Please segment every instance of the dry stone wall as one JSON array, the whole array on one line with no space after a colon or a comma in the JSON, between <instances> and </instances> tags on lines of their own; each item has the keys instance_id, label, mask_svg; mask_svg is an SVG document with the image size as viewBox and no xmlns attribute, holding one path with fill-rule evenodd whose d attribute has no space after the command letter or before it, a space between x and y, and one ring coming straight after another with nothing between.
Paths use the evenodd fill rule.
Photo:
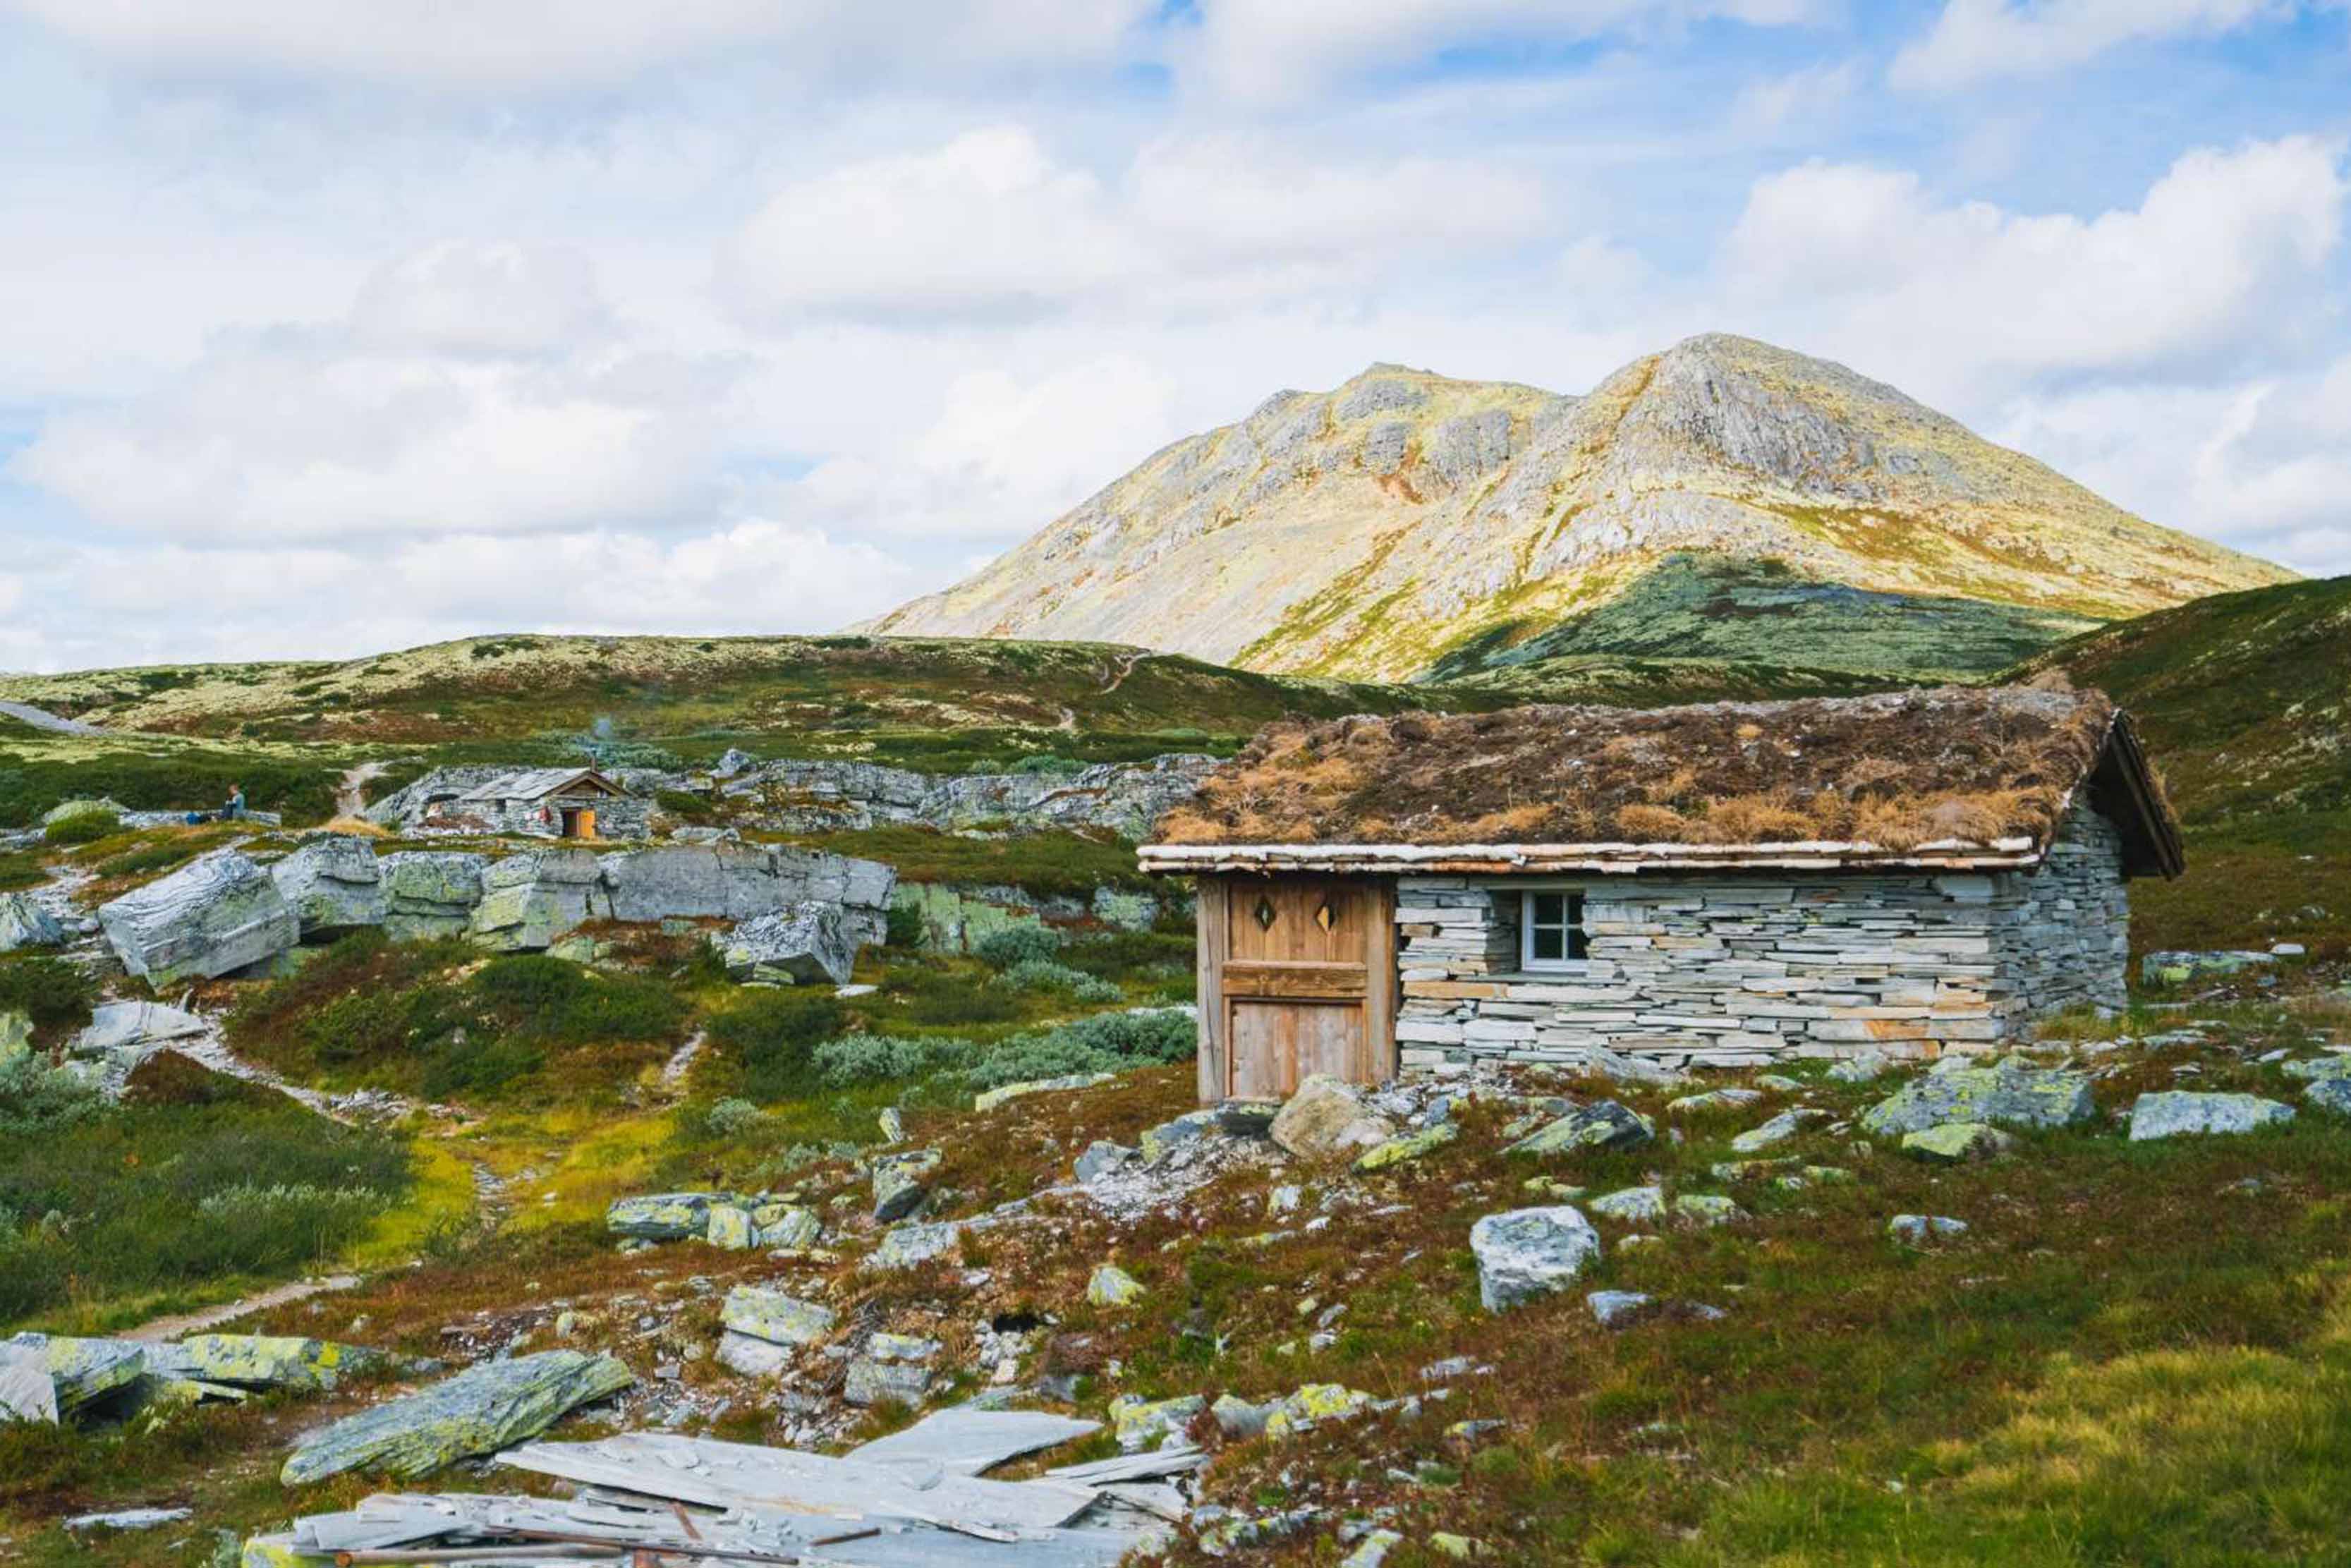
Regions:
<instances>
[{"instance_id":1,"label":"dry stone wall","mask_svg":"<svg viewBox=\"0 0 2351 1568\"><path fill-rule=\"evenodd\" d=\"M1677 1065L1743 1065L1870 1051L1916 1058L1992 1049L2029 1019L2079 1003L2117 1007L2125 1001L2128 911L2119 836L2103 815L2078 808L2063 825L2043 866L2026 873L1855 875L1820 873L1593 878L1582 881L1590 956L1571 970L1519 973L1519 894L1528 883L1466 877L1402 877L1396 899L1402 989L1396 1036L1406 1068L1484 1058L1573 1062L1594 1046Z\"/></svg>"}]
</instances>

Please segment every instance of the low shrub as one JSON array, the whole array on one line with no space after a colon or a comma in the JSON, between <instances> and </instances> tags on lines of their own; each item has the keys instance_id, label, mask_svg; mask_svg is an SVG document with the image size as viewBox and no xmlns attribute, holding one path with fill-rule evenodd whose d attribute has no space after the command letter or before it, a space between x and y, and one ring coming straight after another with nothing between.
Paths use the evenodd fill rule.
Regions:
<instances>
[{"instance_id":1,"label":"low shrub","mask_svg":"<svg viewBox=\"0 0 2351 1568\"><path fill-rule=\"evenodd\" d=\"M716 806L707 798L684 790L664 789L655 791L654 800L656 807L666 815L687 823L703 824L714 821L717 816Z\"/></svg>"},{"instance_id":2,"label":"low shrub","mask_svg":"<svg viewBox=\"0 0 2351 1568\"><path fill-rule=\"evenodd\" d=\"M811 1056L820 1081L829 1087L844 1088L925 1076L963 1065L972 1059L977 1049L970 1040L951 1038L922 1039L859 1033L817 1045Z\"/></svg>"},{"instance_id":3,"label":"low shrub","mask_svg":"<svg viewBox=\"0 0 2351 1568\"><path fill-rule=\"evenodd\" d=\"M919 907L910 903L896 903L888 909L885 919L885 945L893 948L914 949L923 946L926 936L925 924ZM5 876L5 862L0 862L0 876Z\"/></svg>"},{"instance_id":4,"label":"low shrub","mask_svg":"<svg viewBox=\"0 0 2351 1568\"><path fill-rule=\"evenodd\" d=\"M1124 996L1121 987L1112 981L1050 959L1028 959L1009 967L998 977L998 982L1019 990L1065 995L1081 1002L1100 1003L1119 1001Z\"/></svg>"},{"instance_id":5,"label":"low shrub","mask_svg":"<svg viewBox=\"0 0 2351 1568\"><path fill-rule=\"evenodd\" d=\"M68 1125L95 1119L105 1112L106 1103L98 1090L72 1072L52 1064L44 1053L34 1051L0 1061L0 1138L33 1138Z\"/></svg>"},{"instance_id":6,"label":"low shrub","mask_svg":"<svg viewBox=\"0 0 2351 1568\"><path fill-rule=\"evenodd\" d=\"M810 1053L819 1042L837 1036L847 1024L847 1015L839 999L826 990L757 990L709 1019L705 1030L710 1043L737 1067L741 1095L752 1103L765 1103L805 1094L815 1082Z\"/></svg>"},{"instance_id":7,"label":"low shrub","mask_svg":"<svg viewBox=\"0 0 2351 1568\"><path fill-rule=\"evenodd\" d=\"M728 1097L715 1103L704 1115L706 1130L714 1135L726 1138L738 1137L758 1126L768 1119L767 1114L749 1100L738 1097Z\"/></svg>"},{"instance_id":8,"label":"low shrub","mask_svg":"<svg viewBox=\"0 0 2351 1568\"><path fill-rule=\"evenodd\" d=\"M48 824L44 831L43 838L52 846L75 846L94 842L116 832L120 825L117 818L110 812L94 810L76 813Z\"/></svg>"},{"instance_id":9,"label":"low shrub","mask_svg":"<svg viewBox=\"0 0 2351 1568\"><path fill-rule=\"evenodd\" d=\"M974 1089L983 1090L1014 1082L1075 1074L1111 1071L1188 1060L1196 1049L1196 1023L1190 1015L1176 1009L1157 1011L1105 1013L1063 1024L1049 1030L1018 1035L990 1049L965 1075Z\"/></svg>"},{"instance_id":10,"label":"low shrub","mask_svg":"<svg viewBox=\"0 0 2351 1568\"><path fill-rule=\"evenodd\" d=\"M1061 946L1060 933L1044 925L1022 925L998 931L983 937L973 948L974 954L994 969L1006 970L1025 962L1054 959Z\"/></svg>"},{"instance_id":11,"label":"low shrub","mask_svg":"<svg viewBox=\"0 0 2351 1568\"><path fill-rule=\"evenodd\" d=\"M0 1010L26 1013L37 1027L55 1029L77 1028L89 1022L99 993L96 984L85 972L66 961L53 957L16 956L0 958Z\"/></svg>"},{"instance_id":12,"label":"low shrub","mask_svg":"<svg viewBox=\"0 0 2351 1568\"><path fill-rule=\"evenodd\" d=\"M0 852L0 893L26 889L43 885L47 878L39 859L29 852Z\"/></svg>"}]
</instances>

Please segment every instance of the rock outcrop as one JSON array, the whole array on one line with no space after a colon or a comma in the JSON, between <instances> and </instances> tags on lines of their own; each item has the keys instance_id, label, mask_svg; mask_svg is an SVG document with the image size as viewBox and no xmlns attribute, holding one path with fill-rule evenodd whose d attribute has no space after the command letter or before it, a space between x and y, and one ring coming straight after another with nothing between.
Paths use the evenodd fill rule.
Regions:
<instances>
[{"instance_id":1,"label":"rock outcrop","mask_svg":"<svg viewBox=\"0 0 2351 1568\"><path fill-rule=\"evenodd\" d=\"M389 908L381 867L371 844L353 835L333 834L312 838L270 867L271 879L297 915L304 938L319 933L383 925Z\"/></svg>"},{"instance_id":2,"label":"rock outcrop","mask_svg":"<svg viewBox=\"0 0 2351 1568\"><path fill-rule=\"evenodd\" d=\"M356 1469L414 1479L464 1458L493 1453L536 1436L571 1409L617 1393L635 1381L624 1364L611 1356L555 1350L509 1359L485 1362L407 1396L361 1410L302 1442L285 1462L280 1479L290 1488Z\"/></svg>"},{"instance_id":3,"label":"rock outcrop","mask_svg":"<svg viewBox=\"0 0 2351 1568\"><path fill-rule=\"evenodd\" d=\"M63 945L68 936L62 925L28 893L0 894L0 954L28 947L50 947Z\"/></svg>"},{"instance_id":4,"label":"rock outcrop","mask_svg":"<svg viewBox=\"0 0 2351 1568\"><path fill-rule=\"evenodd\" d=\"M214 852L157 881L100 906L97 915L110 942L130 973L162 986L190 978L212 978L265 961L296 946L301 936L298 917L266 869L234 849Z\"/></svg>"},{"instance_id":5,"label":"rock outcrop","mask_svg":"<svg viewBox=\"0 0 2351 1568\"><path fill-rule=\"evenodd\" d=\"M802 984L822 981L846 985L852 971L857 946L839 904L811 900L741 923L727 936L720 948L728 974L739 979Z\"/></svg>"},{"instance_id":6,"label":"rock outcrop","mask_svg":"<svg viewBox=\"0 0 2351 1568\"><path fill-rule=\"evenodd\" d=\"M893 824L920 825L945 831L996 821L1026 830L1092 828L1139 840L1167 810L1191 795L1217 759L1200 754L1171 754L1143 762L1099 764L1069 772L934 776L871 763L799 759L769 762L726 782L726 794L758 800L763 821L781 831L807 831Z\"/></svg>"}]
</instances>

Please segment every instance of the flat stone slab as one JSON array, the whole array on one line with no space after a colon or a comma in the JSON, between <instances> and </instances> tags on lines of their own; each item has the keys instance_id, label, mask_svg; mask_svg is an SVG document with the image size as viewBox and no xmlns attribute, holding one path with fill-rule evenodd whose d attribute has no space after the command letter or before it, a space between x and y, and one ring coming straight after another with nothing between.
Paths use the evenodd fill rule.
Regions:
<instances>
[{"instance_id":1,"label":"flat stone slab","mask_svg":"<svg viewBox=\"0 0 2351 1568\"><path fill-rule=\"evenodd\" d=\"M279 1479L290 1487L359 1469L414 1479L463 1458L494 1453L538 1435L570 1410L616 1393L635 1382L626 1366L611 1356L555 1349L517 1358L486 1362L413 1394L356 1413L302 1442L286 1461Z\"/></svg>"},{"instance_id":2,"label":"flat stone slab","mask_svg":"<svg viewBox=\"0 0 2351 1568\"><path fill-rule=\"evenodd\" d=\"M972 1478L1012 1458L1087 1437L1102 1428L1100 1422L1039 1411L986 1410L967 1405L932 1413L912 1426L852 1449L844 1458L853 1460L941 1469L951 1474Z\"/></svg>"},{"instance_id":3,"label":"flat stone slab","mask_svg":"<svg viewBox=\"0 0 2351 1568\"><path fill-rule=\"evenodd\" d=\"M2041 1128L2072 1125L2090 1120L2096 1111L2087 1076L2061 1070L2036 1070L2005 1059L1990 1067L1944 1067L1918 1077L1865 1112L1861 1118L1862 1128L1874 1135L1894 1137L1948 1124L1978 1123Z\"/></svg>"},{"instance_id":4,"label":"flat stone slab","mask_svg":"<svg viewBox=\"0 0 2351 1568\"><path fill-rule=\"evenodd\" d=\"M1612 1100L1603 1100L1570 1111L1530 1134L1509 1145L1505 1153L1517 1155L1540 1155L1586 1149L1622 1149L1640 1146L1654 1140L1654 1127L1648 1119Z\"/></svg>"},{"instance_id":5,"label":"flat stone slab","mask_svg":"<svg viewBox=\"0 0 2351 1568\"><path fill-rule=\"evenodd\" d=\"M2296 1112L2290 1104L2249 1094L2164 1091L2142 1094L2131 1109L2129 1137L2134 1142L2191 1134L2239 1134L2292 1121Z\"/></svg>"}]
</instances>

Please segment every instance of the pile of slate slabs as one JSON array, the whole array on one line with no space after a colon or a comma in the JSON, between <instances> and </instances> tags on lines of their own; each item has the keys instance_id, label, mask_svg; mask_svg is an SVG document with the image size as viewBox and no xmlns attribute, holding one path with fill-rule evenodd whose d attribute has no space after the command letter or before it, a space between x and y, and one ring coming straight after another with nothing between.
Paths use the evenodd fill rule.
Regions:
<instances>
[{"instance_id":1,"label":"pile of slate slabs","mask_svg":"<svg viewBox=\"0 0 2351 1568\"><path fill-rule=\"evenodd\" d=\"M1013 1459L1092 1434L1100 1423L1040 1412L963 1406L935 1413L915 1425L839 1457L642 1431L584 1443L528 1443L498 1455L496 1463L570 1483L569 1499L404 1493L370 1497L349 1511L300 1518L290 1531L246 1542L244 1568L296 1568L344 1554L376 1564L447 1563L478 1551L506 1568L575 1568L590 1562L807 1563L813 1568L1113 1568L1129 1552L1163 1545L1186 1501L1174 1481L1202 1467L1208 1456L1189 1446L1051 1470L1030 1481L989 1480L984 1473Z\"/></svg>"}]
</instances>

